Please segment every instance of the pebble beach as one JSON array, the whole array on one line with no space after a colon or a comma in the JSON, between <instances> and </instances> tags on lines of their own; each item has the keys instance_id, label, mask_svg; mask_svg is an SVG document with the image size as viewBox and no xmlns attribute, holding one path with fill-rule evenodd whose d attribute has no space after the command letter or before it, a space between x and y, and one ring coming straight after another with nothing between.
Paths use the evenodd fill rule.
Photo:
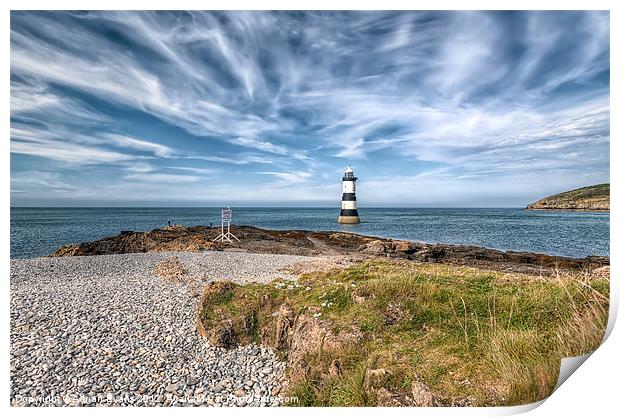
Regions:
<instances>
[{"instance_id":1,"label":"pebble beach","mask_svg":"<svg viewBox=\"0 0 620 417\"><path fill-rule=\"evenodd\" d=\"M112 406L278 406L287 400L280 395L284 382L285 365L267 348L251 345L228 350L211 346L197 334L195 323L198 294L185 283L173 283L157 276L152 272L158 263L177 255L184 268L202 284L215 280L229 280L240 284L294 278L280 269L309 258L301 256L212 251L201 253L145 253L80 257L38 258L11 261L10 340L11 404L15 406L65 406L69 405Z\"/></svg>"}]
</instances>

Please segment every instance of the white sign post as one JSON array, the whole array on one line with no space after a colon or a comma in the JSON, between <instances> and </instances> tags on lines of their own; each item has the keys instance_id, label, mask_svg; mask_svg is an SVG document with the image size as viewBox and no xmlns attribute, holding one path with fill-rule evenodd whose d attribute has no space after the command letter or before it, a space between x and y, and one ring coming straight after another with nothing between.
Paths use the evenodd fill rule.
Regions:
<instances>
[{"instance_id":1,"label":"white sign post","mask_svg":"<svg viewBox=\"0 0 620 417\"><path fill-rule=\"evenodd\" d=\"M232 243L231 237L238 241L240 240L234 235L230 231L230 225L232 218L232 211L229 207L226 209L221 209L221 233L213 240L216 241ZM224 231L226 226L226 232Z\"/></svg>"}]
</instances>

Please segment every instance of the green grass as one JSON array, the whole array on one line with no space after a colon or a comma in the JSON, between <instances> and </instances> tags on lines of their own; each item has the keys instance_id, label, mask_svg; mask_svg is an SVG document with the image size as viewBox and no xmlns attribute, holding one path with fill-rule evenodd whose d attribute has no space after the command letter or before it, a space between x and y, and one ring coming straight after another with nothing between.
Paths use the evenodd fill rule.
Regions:
<instances>
[{"instance_id":1,"label":"green grass","mask_svg":"<svg viewBox=\"0 0 620 417\"><path fill-rule=\"evenodd\" d=\"M466 399L474 405L512 405L533 402L547 397L555 386L561 357L579 355L595 349L600 343L607 323L609 278L595 278L585 273L563 274L548 278L487 272L470 268L394 261L368 261L343 270L302 275L296 287L276 283L234 286L225 294L203 298L202 320L207 327L225 318L250 312L253 320L250 333L245 341L270 341L264 337L274 326L274 312L286 301L298 315L308 311L321 311L320 320L330 323L334 334L353 327L360 329L364 336L362 342L353 349L326 352L306 358L309 368L303 375L292 380L288 394L300 398L296 405L335 406L359 406L376 405L376 389L365 390L363 380L367 369L385 368L390 372L382 387L405 395L415 380L422 380L444 404ZM334 376L327 371L334 359L341 363L341 372Z\"/></svg>"},{"instance_id":2,"label":"green grass","mask_svg":"<svg viewBox=\"0 0 620 417\"><path fill-rule=\"evenodd\" d=\"M610 183L604 183L585 187L561 193L548 197L550 199L561 201L571 201L583 199L599 198L603 197L609 198L610 192Z\"/></svg>"}]
</instances>

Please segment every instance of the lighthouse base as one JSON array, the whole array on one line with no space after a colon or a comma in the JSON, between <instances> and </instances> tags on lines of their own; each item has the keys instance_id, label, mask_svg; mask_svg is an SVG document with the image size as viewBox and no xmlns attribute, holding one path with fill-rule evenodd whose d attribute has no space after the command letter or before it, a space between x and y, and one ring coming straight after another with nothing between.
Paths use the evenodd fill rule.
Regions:
<instances>
[{"instance_id":1,"label":"lighthouse base","mask_svg":"<svg viewBox=\"0 0 620 417\"><path fill-rule=\"evenodd\" d=\"M338 223L343 224L356 224L360 223L360 219L359 216L339 216L338 219Z\"/></svg>"}]
</instances>

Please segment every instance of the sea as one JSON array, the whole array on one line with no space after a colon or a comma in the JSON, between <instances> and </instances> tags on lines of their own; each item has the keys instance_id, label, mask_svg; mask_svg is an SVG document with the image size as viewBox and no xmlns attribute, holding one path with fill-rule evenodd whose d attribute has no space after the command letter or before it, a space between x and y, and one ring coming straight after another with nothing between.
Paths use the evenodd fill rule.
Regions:
<instances>
[{"instance_id":1,"label":"sea","mask_svg":"<svg viewBox=\"0 0 620 417\"><path fill-rule=\"evenodd\" d=\"M232 225L249 225L263 228L284 230L343 231L375 236L426 242L475 245L503 250L525 251L572 257L599 255L609 256L610 240L610 213L579 212L529 211L519 208L358 208L362 223L355 225L341 225L336 222L340 208L233 207ZM172 224L195 225L220 225L220 208L11 208L10 221L10 258L29 258L46 256L62 245L90 241L117 234L124 230L147 231L167 225L169 219Z\"/></svg>"}]
</instances>

